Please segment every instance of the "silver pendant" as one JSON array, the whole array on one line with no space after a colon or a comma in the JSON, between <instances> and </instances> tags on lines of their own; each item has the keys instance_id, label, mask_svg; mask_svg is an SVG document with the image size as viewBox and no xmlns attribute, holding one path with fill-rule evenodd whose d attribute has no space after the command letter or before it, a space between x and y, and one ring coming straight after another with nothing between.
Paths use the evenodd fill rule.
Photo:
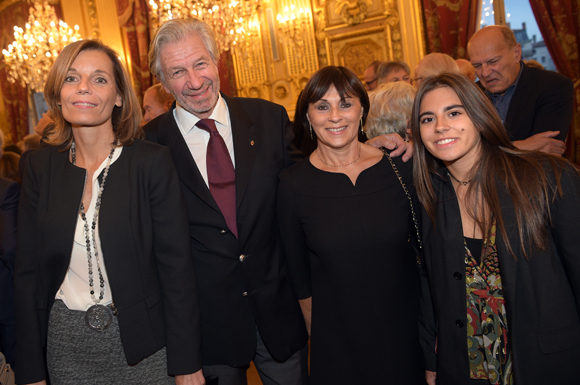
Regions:
<instances>
[{"instance_id":1,"label":"silver pendant","mask_svg":"<svg viewBox=\"0 0 580 385\"><path fill-rule=\"evenodd\" d=\"M92 306L86 311L85 316L85 321L88 327L94 330L99 332L103 331L110 325L112 321L113 315L108 306L97 304Z\"/></svg>"}]
</instances>

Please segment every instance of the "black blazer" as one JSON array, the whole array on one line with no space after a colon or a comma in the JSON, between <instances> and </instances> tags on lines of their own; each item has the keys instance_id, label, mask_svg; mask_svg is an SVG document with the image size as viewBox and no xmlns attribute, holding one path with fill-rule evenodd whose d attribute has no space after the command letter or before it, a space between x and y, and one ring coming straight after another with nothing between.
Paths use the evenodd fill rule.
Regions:
<instances>
[{"instance_id":1,"label":"black blazer","mask_svg":"<svg viewBox=\"0 0 580 385\"><path fill-rule=\"evenodd\" d=\"M256 349L256 325L268 350L275 359L282 361L306 345L307 337L303 317L296 297L287 277L276 220L276 195L279 171L287 167L302 156L291 144L292 130L284 107L259 99L232 98L222 95L227 103L232 127L235 158L237 225L239 240L228 230L225 220L205 183L174 119L175 103L170 110L145 126L146 138L169 147L178 172L189 216L189 227L200 291L202 326L202 357L204 365L222 364L239 367L246 365L253 359Z\"/></svg>"},{"instance_id":2,"label":"black blazer","mask_svg":"<svg viewBox=\"0 0 580 385\"><path fill-rule=\"evenodd\" d=\"M169 374L183 374L192 373L200 369L200 321L198 307L197 287L182 197L177 176L168 150L152 143L136 140L132 145L124 147L119 158L111 165L102 197L99 224L102 249L115 305L118 310L118 319L123 347L128 364L133 365L166 346ZM69 160L69 151L62 152L53 147L32 152L27 161L18 217L18 247L15 280L16 291L17 355L17 383L37 382L47 377L43 350L46 340L48 318L56 293L64 278L69 265L80 202L83 194L86 171L73 165Z\"/></svg>"},{"instance_id":3,"label":"black blazer","mask_svg":"<svg viewBox=\"0 0 580 385\"><path fill-rule=\"evenodd\" d=\"M20 188L18 183L0 177L0 320L9 320L14 318L14 300L13 279L15 258L16 242L16 229L17 211Z\"/></svg>"},{"instance_id":4,"label":"black blazer","mask_svg":"<svg viewBox=\"0 0 580 385\"><path fill-rule=\"evenodd\" d=\"M562 178L563 197L557 197L550 207L553 225L549 230L550 237L545 251L533 250L528 261L524 257L520 247L513 204L506 191L499 192L508 239L504 239L498 230L496 237L504 295L506 303L508 327L513 357L515 384L535 385L552 384L577 385L580 374L580 237L577 224L580 216L580 178L571 165L563 171ZM451 181L433 176L434 188L438 196L435 227L423 209L423 265L426 269L435 313L435 325L423 325L422 333L428 370L437 371L437 383L442 385L469 384L469 366L467 348L467 320L463 232L458 202ZM507 251L508 241L517 256L517 262ZM437 353L435 353L435 336L437 336ZM424 306L424 312L429 313L429 306ZM554 177L550 170L552 184Z\"/></svg>"},{"instance_id":5,"label":"black blazer","mask_svg":"<svg viewBox=\"0 0 580 385\"><path fill-rule=\"evenodd\" d=\"M573 84L571 80L557 72L542 70L524 65L504 122L505 127L513 141L526 139L538 133L549 131L561 131L556 139L565 141L572 120L573 112Z\"/></svg>"}]
</instances>

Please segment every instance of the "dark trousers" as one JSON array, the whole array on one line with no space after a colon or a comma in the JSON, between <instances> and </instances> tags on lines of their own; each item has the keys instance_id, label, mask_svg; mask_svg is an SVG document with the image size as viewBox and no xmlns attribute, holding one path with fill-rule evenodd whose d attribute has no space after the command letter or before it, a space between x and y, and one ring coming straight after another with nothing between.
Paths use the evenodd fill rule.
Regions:
<instances>
[{"instance_id":1,"label":"dark trousers","mask_svg":"<svg viewBox=\"0 0 580 385\"><path fill-rule=\"evenodd\" d=\"M285 361L281 362L276 361L269 353L259 333L257 331L257 344L256 353L253 360L263 385L308 385L308 344ZM247 385L247 378L246 373L249 366L239 368L226 365L211 365L207 366L203 366L203 372L205 377L217 377L220 385Z\"/></svg>"},{"instance_id":2,"label":"dark trousers","mask_svg":"<svg viewBox=\"0 0 580 385\"><path fill-rule=\"evenodd\" d=\"M15 333L15 323L14 316L10 318L0 320L0 351L4 354L7 363L14 367L15 348L15 342L16 338Z\"/></svg>"}]
</instances>

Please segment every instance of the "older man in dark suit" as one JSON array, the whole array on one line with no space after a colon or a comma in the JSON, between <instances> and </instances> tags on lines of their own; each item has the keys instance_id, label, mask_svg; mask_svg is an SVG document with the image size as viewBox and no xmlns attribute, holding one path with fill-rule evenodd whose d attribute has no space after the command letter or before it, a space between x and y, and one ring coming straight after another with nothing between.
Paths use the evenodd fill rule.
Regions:
<instances>
[{"instance_id":1,"label":"older man in dark suit","mask_svg":"<svg viewBox=\"0 0 580 385\"><path fill-rule=\"evenodd\" d=\"M20 191L20 187L18 183L0 177L0 350L5 356L8 363L14 366L15 332L15 320L13 278L15 257L16 239L16 227L17 209Z\"/></svg>"},{"instance_id":2,"label":"older man in dark suit","mask_svg":"<svg viewBox=\"0 0 580 385\"><path fill-rule=\"evenodd\" d=\"M147 139L169 147L178 171L189 217L191 238L200 294L202 325L202 361L204 376L218 376L220 385L245 384L247 366L253 360L264 384L303 384L307 378L305 365L307 333L298 301L288 281L276 224L276 194L279 172L301 157L292 144L291 126L285 108L263 100L234 98L221 94L217 63L219 55L211 27L198 20L191 18L186 20L173 20L161 25L152 42L149 56L151 71L161 82L166 91L174 95L176 102L169 111L153 120L144 127Z\"/></svg>"},{"instance_id":3,"label":"older man in dark suit","mask_svg":"<svg viewBox=\"0 0 580 385\"><path fill-rule=\"evenodd\" d=\"M559 155L565 152L565 140L571 123L573 112L573 85L571 80L555 72L541 70L526 66L521 59L521 46L517 43L513 32L506 26L488 26L475 33L468 43L468 55L479 79L478 85L483 88L498 112L516 147L529 150L537 150Z\"/></svg>"}]
</instances>

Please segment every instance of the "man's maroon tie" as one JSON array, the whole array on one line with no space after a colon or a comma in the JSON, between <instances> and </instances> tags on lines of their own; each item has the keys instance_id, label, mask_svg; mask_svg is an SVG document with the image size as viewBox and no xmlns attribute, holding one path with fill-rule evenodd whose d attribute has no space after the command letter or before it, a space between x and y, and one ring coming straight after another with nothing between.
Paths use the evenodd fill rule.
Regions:
<instances>
[{"instance_id":1,"label":"man's maroon tie","mask_svg":"<svg viewBox=\"0 0 580 385\"><path fill-rule=\"evenodd\" d=\"M210 191L221 211L231 232L237 237L238 236L236 220L236 203L235 180L235 172L231 158L223 138L217 130L214 119L201 119L196 125L210 134L206 158L208 179Z\"/></svg>"}]
</instances>

